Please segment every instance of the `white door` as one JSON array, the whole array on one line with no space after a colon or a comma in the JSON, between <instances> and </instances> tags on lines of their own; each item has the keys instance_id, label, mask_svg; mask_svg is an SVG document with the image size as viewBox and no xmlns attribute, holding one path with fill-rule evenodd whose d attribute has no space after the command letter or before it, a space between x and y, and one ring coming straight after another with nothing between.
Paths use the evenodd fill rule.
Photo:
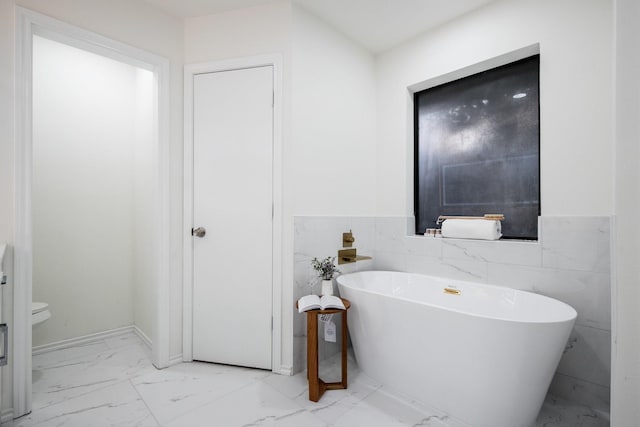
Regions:
<instances>
[{"instance_id":1,"label":"white door","mask_svg":"<svg viewBox=\"0 0 640 427\"><path fill-rule=\"evenodd\" d=\"M272 214L273 90L273 66L259 67L194 75L193 89L194 147L193 225L205 229L204 237L193 236L193 359L197 360L267 369L271 369L272 317Z\"/></svg>"}]
</instances>

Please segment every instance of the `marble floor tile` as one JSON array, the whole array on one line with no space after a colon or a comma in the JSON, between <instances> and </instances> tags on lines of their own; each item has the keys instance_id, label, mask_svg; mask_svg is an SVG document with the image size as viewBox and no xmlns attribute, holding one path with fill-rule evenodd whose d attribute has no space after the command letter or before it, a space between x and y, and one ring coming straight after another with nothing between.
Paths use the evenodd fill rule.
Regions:
<instances>
[{"instance_id":1,"label":"marble floor tile","mask_svg":"<svg viewBox=\"0 0 640 427\"><path fill-rule=\"evenodd\" d=\"M318 402L309 402L306 372L291 376L276 375L267 371L206 363L183 363L161 370L154 369L150 361L148 348L134 334L124 334L79 347L49 352L34 356L33 412L10 423L4 423L3 427L93 426L234 427L265 426L288 427L347 427L362 426L373 427L414 426L459 427L459 423L393 392L360 371L353 356L349 353L348 390L328 390ZM609 420L602 414L561 399L548 396L536 422L532 427L607 427ZM331 382L340 376L339 354L321 363L320 377Z\"/></svg>"},{"instance_id":2,"label":"marble floor tile","mask_svg":"<svg viewBox=\"0 0 640 427\"><path fill-rule=\"evenodd\" d=\"M306 374L306 371L292 376L287 376L275 374L272 374L264 378L262 381L270 385L288 398L294 400L301 396L308 396L308 386Z\"/></svg>"},{"instance_id":3,"label":"marble floor tile","mask_svg":"<svg viewBox=\"0 0 640 427\"><path fill-rule=\"evenodd\" d=\"M139 345L143 343L136 333L132 331L130 332L111 337L105 338L104 342L107 347L111 349L115 349L125 347L132 345Z\"/></svg>"},{"instance_id":4,"label":"marble floor tile","mask_svg":"<svg viewBox=\"0 0 640 427\"><path fill-rule=\"evenodd\" d=\"M371 427L391 427L428 426L447 427L446 421L446 417L439 417L433 414L425 413L405 403L390 397L386 394L378 390L372 393L363 400L355 404L353 408L348 411L332 424L334 427L366 426Z\"/></svg>"},{"instance_id":5,"label":"marble floor tile","mask_svg":"<svg viewBox=\"0 0 640 427\"><path fill-rule=\"evenodd\" d=\"M133 384L140 395L145 401L156 418L161 423L166 423L177 417L242 388L272 374L268 371L197 362L180 364L161 370L157 370L132 379Z\"/></svg>"},{"instance_id":6,"label":"marble floor tile","mask_svg":"<svg viewBox=\"0 0 640 427\"><path fill-rule=\"evenodd\" d=\"M103 339L98 341L76 345L72 347L41 353L33 356L32 365L34 369L39 369L45 367L68 362L68 361L96 354L108 350L109 348Z\"/></svg>"},{"instance_id":7,"label":"marble floor tile","mask_svg":"<svg viewBox=\"0 0 640 427\"><path fill-rule=\"evenodd\" d=\"M342 415L351 409L360 401L380 387L379 383L359 371L351 350L348 355L348 388L344 390L332 390L325 392L319 402L313 402L309 400L309 396L306 370L291 377L286 377L279 375L273 375L263 380L271 385L287 397L295 401L308 411L330 425L337 421ZM336 382L341 380L341 354L339 353L325 360L320 361L319 372L320 378L327 382Z\"/></svg>"},{"instance_id":8,"label":"marble floor tile","mask_svg":"<svg viewBox=\"0 0 640 427\"><path fill-rule=\"evenodd\" d=\"M92 354L87 354L64 361L56 353L52 357L55 363L50 363L43 358L34 371L33 380L33 409L39 409L102 388L109 386L145 373L155 371L147 354L139 342L116 349L108 349Z\"/></svg>"},{"instance_id":9,"label":"marble floor tile","mask_svg":"<svg viewBox=\"0 0 640 427\"><path fill-rule=\"evenodd\" d=\"M535 424L531 427L608 427L610 424L609 418L589 408L579 406L569 401L551 396L547 396Z\"/></svg>"},{"instance_id":10,"label":"marble floor tile","mask_svg":"<svg viewBox=\"0 0 640 427\"><path fill-rule=\"evenodd\" d=\"M295 401L307 410L326 422L330 424L336 423L343 415L355 407L358 403L377 390L379 385L367 377L363 374L350 375L348 382L348 388L344 390L332 390L326 391L318 402L313 402L308 399L308 388L307 386L304 393L295 398ZM306 372L297 375L299 375L306 380Z\"/></svg>"},{"instance_id":11,"label":"marble floor tile","mask_svg":"<svg viewBox=\"0 0 640 427\"><path fill-rule=\"evenodd\" d=\"M259 426L298 427L302 426L309 427L325 427L326 424L295 402L289 399L265 382L259 381L228 394L221 398L188 413L167 424L167 427L200 426L216 425L235 426Z\"/></svg>"},{"instance_id":12,"label":"marble floor tile","mask_svg":"<svg viewBox=\"0 0 640 427\"><path fill-rule=\"evenodd\" d=\"M64 401L33 412L13 422L13 427L45 426L76 426L80 427L107 426L129 426L150 427L159 425L129 381L125 381Z\"/></svg>"}]
</instances>

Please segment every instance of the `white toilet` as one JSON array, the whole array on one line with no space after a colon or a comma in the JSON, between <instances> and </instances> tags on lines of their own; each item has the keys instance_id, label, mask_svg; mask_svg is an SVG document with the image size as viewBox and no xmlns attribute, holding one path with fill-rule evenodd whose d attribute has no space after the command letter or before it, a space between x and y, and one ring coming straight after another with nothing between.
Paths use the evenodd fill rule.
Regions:
<instances>
[{"instance_id":1,"label":"white toilet","mask_svg":"<svg viewBox=\"0 0 640 427\"><path fill-rule=\"evenodd\" d=\"M49 307L47 303L39 302L32 302L32 326L36 326L38 324L42 323L50 318L51 314L49 310Z\"/></svg>"}]
</instances>

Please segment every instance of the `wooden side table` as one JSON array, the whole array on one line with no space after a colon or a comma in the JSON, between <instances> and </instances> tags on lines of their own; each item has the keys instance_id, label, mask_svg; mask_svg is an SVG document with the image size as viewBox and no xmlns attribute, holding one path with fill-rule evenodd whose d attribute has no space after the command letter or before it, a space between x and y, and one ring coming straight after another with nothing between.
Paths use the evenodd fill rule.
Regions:
<instances>
[{"instance_id":1,"label":"wooden side table","mask_svg":"<svg viewBox=\"0 0 640 427\"><path fill-rule=\"evenodd\" d=\"M319 309L307 311L307 373L309 385L309 400L316 402L319 400L326 390L347 389L347 311L350 307L350 302L342 297L346 310L335 309L319 310ZM341 313L342 317L342 326L341 355L342 373L340 382L325 382L319 378L318 367L319 369L318 356L318 316L322 314L333 314L336 313Z\"/></svg>"}]
</instances>

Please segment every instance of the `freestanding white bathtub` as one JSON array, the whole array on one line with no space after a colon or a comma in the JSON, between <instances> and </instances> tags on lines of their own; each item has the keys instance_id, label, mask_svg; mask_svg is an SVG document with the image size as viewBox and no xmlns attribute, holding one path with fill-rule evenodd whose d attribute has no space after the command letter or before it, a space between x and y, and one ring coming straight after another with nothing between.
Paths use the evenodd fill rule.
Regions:
<instances>
[{"instance_id":1,"label":"freestanding white bathtub","mask_svg":"<svg viewBox=\"0 0 640 427\"><path fill-rule=\"evenodd\" d=\"M363 372L388 387L432 408L446 413L450 420L476 427L529 427L536 419L576 318L577 312L569 305L548 297L508 288L407 273L379 271L366 271L339 276L337 280L341 296L350 300L349 329L358 365Z\"/></svg>"}]
</instances>

